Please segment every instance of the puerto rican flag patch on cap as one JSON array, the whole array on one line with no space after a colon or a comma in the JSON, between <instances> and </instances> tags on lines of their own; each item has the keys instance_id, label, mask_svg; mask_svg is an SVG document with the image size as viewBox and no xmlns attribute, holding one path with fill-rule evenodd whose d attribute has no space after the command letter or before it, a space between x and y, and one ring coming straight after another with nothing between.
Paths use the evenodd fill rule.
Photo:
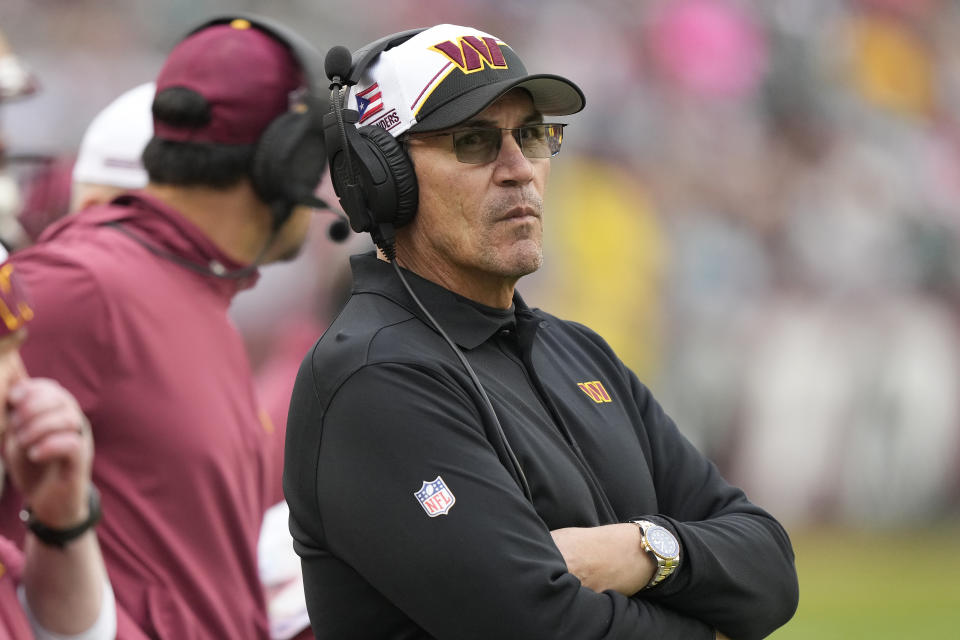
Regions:
<instances>
[{"instance_id":1,"label":"puerto rican flag patch on cap","mask_svg":"<svg viewBox=\"0 0 960 640\"><path fill-rule=\"evenodd\" d=\"M448 514L450 510L457 500L442 478L438 475L433 481L424 481L420 489L414 492L415 497L429 517L434 517Z\"/></svg>"},{"instance_id":2,"label":"puerto rican flag patch on cap","mask_svg":"<svg viewBox=\"0 0 960 640\"><path fill-rule=\"evenodd\" d=\"M356 94L357 109L359 116L359 124L367 121L370 117L379 112L383 109L382 96L378 83L375 83L366 89Z\"/></svg>"}]
</instances>

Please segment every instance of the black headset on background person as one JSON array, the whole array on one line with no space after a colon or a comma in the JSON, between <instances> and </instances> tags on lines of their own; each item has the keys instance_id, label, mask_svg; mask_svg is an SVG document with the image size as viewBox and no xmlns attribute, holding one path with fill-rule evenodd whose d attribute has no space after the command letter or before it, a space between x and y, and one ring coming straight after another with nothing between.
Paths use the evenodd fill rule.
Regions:
<instances>
[{"instance_id":1,"label":"black headset on background person","mask_svg":"<svg viewBox=\"0 0 960 640\"><path fill-rule=\"evenodd\" d=\"M283 25L267 18L243 13L214 17L189 32L186 37L218 24L229 24L236 20L243 20L286 46L292 53L303 75L305 90L304 95L296 97L296 105L270 122L257 141L250 170L251 182L258 196L270 205L273 218L273 231L279 229L291 215L295 206L300 205L329 210L328 205L314 194L328 160L324 142L323 117L329 110L325 93L316 84L319 77L320 53L304 38ZM349 232L344 223L340 219L330 227L330 238L339 241L345 239Z\"/></svg>"},{"instance_id":2,"label":"black headset on background person","mask_svg":"<svg viewBox=\"0 0 960 640\"><path fill-rule=\"evenodd\" d=\"M328 51L325 60L325 71L331 82L330 111L323 120L332 183L354 232L370 232L373 241L389 260L407 292L433 327L452 349L481 396L482 402L478 409L488 418L484 422L487 440L491 443L501 462L514 479L529 502L533 503L532 493L522 468L508 441L492 404L477 375L463 353L429 312L410 286L397 264L395 248L395 230L413 220L418 204L418 186L413 166L401 144L387 131L374 125L355 127L359 113L343 105L344 93L359 81L364 71L383 51L398 45L426 29L420 28L389 35L361 48L353 56L344 46L335 46Z\"/></svg>"}]
</instances>

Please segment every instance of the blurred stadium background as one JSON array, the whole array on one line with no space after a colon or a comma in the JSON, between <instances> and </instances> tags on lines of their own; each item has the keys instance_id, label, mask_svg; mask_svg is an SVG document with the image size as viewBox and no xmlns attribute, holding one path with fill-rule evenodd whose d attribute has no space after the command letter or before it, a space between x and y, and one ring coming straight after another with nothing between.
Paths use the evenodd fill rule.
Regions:
<instances>
[{"instance_id":1,"label":"blurred stadium background","mask_svg":"<svg viewBox=\"0 0 960 640\"><path fill-rule=\"evenodd\" d=\"M717 461L725 475L786 523L795 541L801 580L801 611L775 638L957 638L960 619L960 270L960 4L954 0L592 0L396 0L375 4L350 1L2 0L0 28L41 84L31 99L0 105L0 126L16 170L26 202L42 219L64 206L63 171L88 121L118 93L154 77L167 51L189 28L218 11L246 10L284 20L324 49L339 43L354 48L390 32L441 22L473 25L503 38L523 56L529 69L560 72L579 83L589 99L586 111L572 117L547 198L546 266L519 287L530 303L590 325L603 334L649 385L686 434ZM233 310L265 388L283 381L340 303L347 281L345 255L367 248L363 238L335 247L324 236L326 218L320 216L309 248L297 263L264 269L264 285L239 297Z\"/></svg>"}]
</instances>

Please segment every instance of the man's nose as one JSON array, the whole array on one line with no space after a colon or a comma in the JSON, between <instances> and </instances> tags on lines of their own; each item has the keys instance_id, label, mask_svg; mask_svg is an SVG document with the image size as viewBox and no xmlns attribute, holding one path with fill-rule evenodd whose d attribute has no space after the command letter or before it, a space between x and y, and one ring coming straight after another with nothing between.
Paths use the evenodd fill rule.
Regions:
<instances>
[{"instance_id":1,"label":"man's nose","mask_svg":"<svg viewBox=\"0 0 960 640\"><path fill-rule=\"evenodd\" d=\"M499 182L524 184L532 180L534 175L532 162L522 153L521 130L517 129L508 129L503 131L504 138L501 143L501 147L496 161L498 165L497 169Z\"/></svg>"}]
</instances>

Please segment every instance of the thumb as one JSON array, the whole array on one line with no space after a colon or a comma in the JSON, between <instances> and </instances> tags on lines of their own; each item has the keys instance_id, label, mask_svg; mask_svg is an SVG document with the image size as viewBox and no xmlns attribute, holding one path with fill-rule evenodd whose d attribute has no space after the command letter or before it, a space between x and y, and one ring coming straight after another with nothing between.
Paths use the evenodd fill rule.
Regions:
<instances>
[{"instance_id":1,"label":"thumb","mask_svg":"<svg viewBox=\"0 0 960 640\"><path fill-rule=\"evenodd\" d=\"M24 383L28 382L30 377L18 351L9 356L11 359L10 371L7 378L9 386L7 396L8 403L15 404L22 400L27 391Z\"/></svg>"}]
</instances>

